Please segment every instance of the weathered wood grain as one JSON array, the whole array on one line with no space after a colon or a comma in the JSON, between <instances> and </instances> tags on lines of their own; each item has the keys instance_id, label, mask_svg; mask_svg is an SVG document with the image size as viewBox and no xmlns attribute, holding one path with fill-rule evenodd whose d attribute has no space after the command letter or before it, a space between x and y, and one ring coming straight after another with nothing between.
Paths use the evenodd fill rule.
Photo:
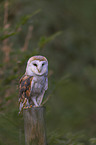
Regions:
<instances>
[{"instance_id":1,"label":"weathered wood grain","mask_svg":"<svg viewBox=\"0 0 96 145\"><path fill-rule=\"evenodd\" d=\"M43 107L34 107L30 109L27 109L23 110L24 121L25 137L25 144L28 145L47 145L46 140L45 124L44 117L45 108Z\"/></svg>"}]
</instances>

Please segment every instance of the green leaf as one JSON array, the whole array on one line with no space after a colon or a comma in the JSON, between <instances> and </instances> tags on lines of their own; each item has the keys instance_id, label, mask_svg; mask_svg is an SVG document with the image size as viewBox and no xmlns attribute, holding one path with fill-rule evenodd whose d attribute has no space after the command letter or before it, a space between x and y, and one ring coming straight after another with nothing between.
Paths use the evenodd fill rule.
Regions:
<instances>
[{"instance_id":1,"label":"green leaf","mask_svg":"<svg viewBox=\"0 0 96 145\"><path fill-rule=\"evenodd\" d=\"M0 36L0 39L1 41L14 35L18 34L20 32L17 31L19 27L27 23L28 20L32 17L40 12L42 10L38 9L40 10L37 10L31 14L23 16L18 24L16 25L15 30L12 31L5 35ZM1 28L0 29L3 33L5 30ZM9 28L9 30L10 30L10 29Z\"/></svg>"},{"instance_id":2,"label":"green leaf","mask_svg":"<svg viewBox=\"0 0 96 145\"><path fill-rule=\"evenodd\" d=\"M17 34L19 32L11 32L11 33L4 35L0 37L0 40L3 40L12 36Z\"/></svg>"},{"instance_id":3,"label":"green leaf","mask_svg":"<svg viewBox=\"0 0 96 145\"><path fill-rule=\"evenodd\" d=\"M96 143L96 138L91 138L90 141L92 145L95 145Z\"/></svg>"},{"instance_id":4,"label":"green leaf","mask_svg":"<svg viewBox=\"0 0 96 145\"><path fill-rule=\"evenodd\" d=\"M42 10L40 9L37 10L31 14L23 16L20 21L16 26L16 29L18 29L18 28L26 23L27 23L28 20L32 17L37 14Z\"/></svg>"},{"instance_id":5,"label":"green leaf","mask_svg":"<svg viewBox=\"0 0 96 145\"><path fill-rule=\"evenodd\" d=\"M57 32L54 34L48 37L44 37L44 36L40 38L40 40L38 44L39 48L43 48L47 43L53 40L58 36L62 34L62 31L58 31L60 32Z\"/></svg>"}]
</instances>

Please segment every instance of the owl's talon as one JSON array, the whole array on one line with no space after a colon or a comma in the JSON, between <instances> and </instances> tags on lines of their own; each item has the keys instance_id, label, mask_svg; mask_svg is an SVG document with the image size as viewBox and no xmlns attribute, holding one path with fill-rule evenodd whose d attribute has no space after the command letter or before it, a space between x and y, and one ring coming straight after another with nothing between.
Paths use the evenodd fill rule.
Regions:
<instances>
[{"instance_id":1,"label":"owl's talon","mask_svg":"<svg viewBox=\"0 0 96 145\"><path fill-rule=\"evenodd\" d=\"M35 106L37 105L33 105L33 107L39 107L39 105Z\"/></svg>"},{"instance_id":2,"label":"owl's talon","mask_svg":"<svg viewBox=\"0 0 96 145\"><path fill-rule=\"evenodd\" d=\"M24 109L32 108L32 105L24 107Z\"/></svg>"},{"instance_id":3,"label":"owl's talon","mask_svg":"<svg viewBox=\"0 0 96 145\"><path fill-rule=\"evenodd\" d=\"M32 105L30 105L29 108L32 108Z\"/></svg>"},{"instance_id":4,"label":"owl's talon","mask_svg":"<svg viewBox=\"0 0 96 145\"><path fill-rule=\"evenodd\" d=\"M28 109L28 105L27 107L24 107L24 109Z\"/></svg>"}]
</instances>

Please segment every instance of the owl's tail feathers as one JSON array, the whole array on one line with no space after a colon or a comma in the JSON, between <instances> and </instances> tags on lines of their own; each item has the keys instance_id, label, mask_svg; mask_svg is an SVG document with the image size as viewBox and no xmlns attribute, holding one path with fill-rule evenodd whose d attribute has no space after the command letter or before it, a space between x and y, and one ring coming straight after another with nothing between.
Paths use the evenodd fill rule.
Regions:
<instances>
[{"instance_id":1,"label":"owl's tail feathers","mask_svg":"<svg viewBox=\"0 0 96 145\"><path fill-rule=\"evenodd\" d=\"M19 104L20 102L19 106L20 104L19 109L20 110L19 113L20 115L23 111L24 106L25 107L28 100L26 99L28 98L24 98L24 101L22 103L20 99Z\"/></svg>"},{"instance_id":2,"label":"owl's tail feathers","mask_svg":"<svg viewBox=\"0 0 96 145\"><path fill-rule=\"evenodd\" d=\"M32 105L29 106L28 99L26 97L23 102L20 102L20 105L19 110L20 110L18 114L21 114L23 111L23 109L27 109L32 107Z\"/></svg>"}]
</instances>

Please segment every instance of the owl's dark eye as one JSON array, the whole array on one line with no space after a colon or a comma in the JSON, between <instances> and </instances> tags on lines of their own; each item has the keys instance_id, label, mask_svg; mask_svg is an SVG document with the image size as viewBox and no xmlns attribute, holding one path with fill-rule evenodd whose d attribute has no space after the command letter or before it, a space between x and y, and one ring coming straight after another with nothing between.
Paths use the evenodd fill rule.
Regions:
<instances>
[{"instance_id":1,"label":"owl's dark eye","mask_svg":"<svg viewBox=\"0 0 96 145\"><path fill-rule=\"evenodd\" d=\"M36 63L32 64L37 67L37 64Z\"/></svg>"},{"instance_id":2,"label":"owl's dark eye","mask_svg":"<svg viewBox=\"0 0 96 145\"><path fill-rule=\"evenodd\" d=\"M44 63L41 65L44 66Z\"/></svg>"}]
</instances>

